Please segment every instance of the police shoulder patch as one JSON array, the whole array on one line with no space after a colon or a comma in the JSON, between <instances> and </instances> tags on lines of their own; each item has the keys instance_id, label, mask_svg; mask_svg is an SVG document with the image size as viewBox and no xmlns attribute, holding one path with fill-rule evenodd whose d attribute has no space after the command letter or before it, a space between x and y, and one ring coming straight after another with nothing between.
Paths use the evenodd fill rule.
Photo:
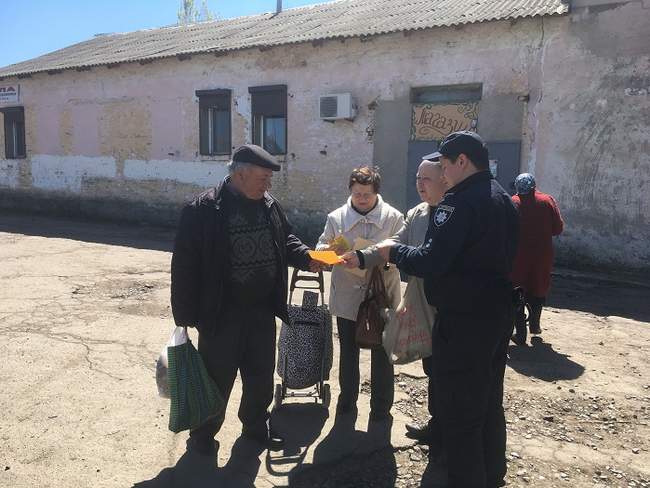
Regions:
<instances>
[{"instance_id":1,"label":"police shoulder patch","mask_svg":"<svg viewBox=\"0 0 650 488\"><path fill-rule=\"evenodd\" d=\"M454 207L446 205L439 205L436 209L433 218L433 222L436 227L440 227L450 220L449 219L454 211Z\"/></svg>"}]
</instances>

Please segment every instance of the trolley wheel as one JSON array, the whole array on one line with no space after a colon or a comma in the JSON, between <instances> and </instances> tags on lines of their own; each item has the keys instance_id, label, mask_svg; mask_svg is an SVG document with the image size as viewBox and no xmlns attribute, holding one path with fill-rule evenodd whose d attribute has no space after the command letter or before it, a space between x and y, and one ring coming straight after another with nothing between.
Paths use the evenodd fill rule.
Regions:
<instances>
[{"instance_id":1,"label":"trolley wheel","mask_svg":"<svg viewBox=\"0 0 650 488\"><path fill-rule=\"evenodd\" d=\"M282 385L280 384L276 384L275 386L274 399L275 404L275 408L278 409L281 407L283 399L283 392Z\"/></svg>"},{"instance_id":2,"label":"trolley wheel","mask_svg":"<svg viewBox=\"0 0 650 488\"><path fill-rule=\"evenodd\" d=\"M322 400L322 407L328 410L331 402L331 394L330 385L328 384L324 384L322 390L321 396Z\"/></svg>"}]
</instances>

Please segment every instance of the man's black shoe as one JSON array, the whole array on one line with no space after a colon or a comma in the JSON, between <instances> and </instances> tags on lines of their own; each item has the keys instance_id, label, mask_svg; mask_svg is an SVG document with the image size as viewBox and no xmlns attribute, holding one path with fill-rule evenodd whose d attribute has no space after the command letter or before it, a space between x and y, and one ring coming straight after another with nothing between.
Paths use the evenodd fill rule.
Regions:
<instances>
[{"instance_id":1,"label":"man's black shoe","mask_svg":"<svg viewBox=\"0 0 650 488\"><path fill-rule=\"evenodd\" d=\"M268 430L250 430L244 429L242 432L242 436L250 440L258 442L271 450L278 450L283 448L285 443L285 439L271 428L266 429Z\"/></svg>"},{"instance_id":2,"label":"man's black shoe","mask_svg":"<svg viewBox=\"0 0 650 488\"><path fill-rule=\"evenodd\" d=\"M188 438L186 445L188 451L198 454L202 456L216 456L219 447L219 443L212 438L208 438L195 435Z\"/></svg>"},{"instance_id":3,"label":"man's black shoe","mask_svg":"<svg viewBox=\"0 0 650 488\"><path fill-rule=\"evenodd\" d=\"M425 426L421 426L417 424L406 424L406 437L416 440L421 443L426 443L430 441L433 436L433 432L430 424L426 424Z\"/></svg>"}]
</instances>

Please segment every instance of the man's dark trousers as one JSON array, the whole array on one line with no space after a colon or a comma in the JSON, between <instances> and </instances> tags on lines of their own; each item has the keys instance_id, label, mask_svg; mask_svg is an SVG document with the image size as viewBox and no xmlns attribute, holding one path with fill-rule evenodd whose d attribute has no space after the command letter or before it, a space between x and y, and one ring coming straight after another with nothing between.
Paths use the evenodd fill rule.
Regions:
<instances>
[{"instance_id":1,"label":"man's dark trousers","mask_svg":"<svg viewBox=\"0 0 650 488\"><path fill-rule=\"evenodd\" d=\"M541 330L540 323L542 309L545 302L545 297L536 297L526 293L525 296L525 304L516 310L515 325L515 332L516 336L520 342L525 343L529 326L531 333L537 333ZM528 328L525 312L525 307L528 307L529 314L528 321Z\"/></svg>"},{"instance_id":2,"label":"man's dark trousers","mask_svg":"<svg viewBox=\"0 0 650 488\"><path fill-rule=\"evenodd\" d=\"M503 383L508 343L512 330L512 307L505 304L500 311L485 318L440 311L434 327L433 354L433 373L435 412L442 428L444 446L447 451L450 486L454 488L490 488L502 486L506 470L505 450L506 446L506 430L503 406Z\"/></svg>"},{"instance_id":3,"label":"man's dark trousers","mask_svg":"<svg viewBox=\"0 0 650 488\"><path fill-rule=\"evenodd\" d=\"M267 431L268 408L273 398L276 328L274 315L270 306L255 307L231 305L219 321L218 329L216 335L200 334L198 348L208 372L215 382L225 401L228 401L238 369L242 378L242 395L238 415L245 431L254 435L265 436ZM197 429L192 431L190 435L209 439L214 437L221 427L225 418L225 410L222 415L207 422Z\"/></svg>"}]
</instances>

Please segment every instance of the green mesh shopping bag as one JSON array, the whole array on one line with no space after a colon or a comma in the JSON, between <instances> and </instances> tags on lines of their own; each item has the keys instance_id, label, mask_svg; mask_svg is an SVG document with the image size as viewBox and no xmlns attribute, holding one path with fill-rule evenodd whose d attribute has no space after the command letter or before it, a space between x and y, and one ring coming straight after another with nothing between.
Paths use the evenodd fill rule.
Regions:
<instances>
[{"instance_id":1,"label":"green mesh shopping bag","mask_svg":"<svg viewBox=\"0 0 650 488\"><path fill-rule=\"evenodd\" d=\"M176 328L167 349L169 393L171 401L170 408L169 429L176 433L190 429L195 429L205 422L211 416L219 415L226 406L222 396L207 371L200 355L189 339L185 328Z\"/></svg>"}]
</instances>

